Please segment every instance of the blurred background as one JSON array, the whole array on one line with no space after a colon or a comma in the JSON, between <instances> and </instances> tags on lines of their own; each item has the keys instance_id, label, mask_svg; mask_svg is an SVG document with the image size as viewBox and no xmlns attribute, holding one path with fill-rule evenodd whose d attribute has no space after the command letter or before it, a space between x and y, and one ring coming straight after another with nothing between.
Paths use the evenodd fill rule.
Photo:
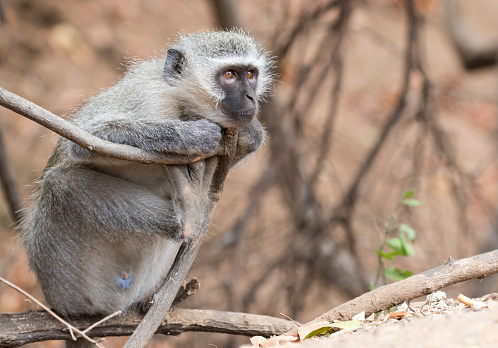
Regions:
<instances>
[{"instance_id":1,"label":"blurred background","mask_svg":"<svg viewBox=\"0 0 498 348\"><path fill-rule=\"evenodd\" d=\"M451 256L454 260L498 248L496 124L498 15L498 3L490 1L392 0L141 0L69 1L44 0L2 0L0 35L0 86L66 118L86 99L113 84L126 69L127 61L163 54L178 33L239 26L247 29L276 57L278 80L273 95L263 107L260 119L269 133L264 147L230 174L209 229L208 236L189 275L198 277L202 288L180 306L192 308L238 311L278 316L281 312L303 323L370 289L368 284L383 285L383 277L377 277L379 266L378 250L385 239L385 226L405 192L411 190L423 206L401 206L396 212L396 219L416 231L413 255L386 260L383 265L417 273L442 264ZM11 208L28 205L34 182L40 175L58 137L47 129L6 109L0 107L1 161L12 177L0 203L0 274L38 298L43 297L32 273L28 270L24 251L16 249L15 217ZM233 347L249 339L216 334L186 333L178 337L155 337L149 347ZM462 292L477 297L498 290L498 278L490 277L482 281L471 281L446 289L450 297ZM0 312L11 312L37 308L18 293L0 283ZM121 347L125 338L107 339L109 347ZM34 347L62 347L62 341L30 345ZM394 228L391 238L400 233Z\"/></svg>"}]
</instances>

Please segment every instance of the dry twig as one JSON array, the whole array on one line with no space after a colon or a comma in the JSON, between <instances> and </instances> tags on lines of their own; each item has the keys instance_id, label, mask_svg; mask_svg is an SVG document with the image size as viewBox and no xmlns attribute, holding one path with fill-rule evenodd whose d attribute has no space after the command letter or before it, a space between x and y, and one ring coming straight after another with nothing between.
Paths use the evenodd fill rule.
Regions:
<instances>
[{"instance_id":1,"label":"dry twig","mask_svg":"<svg viewBox=\"0 0 498 348\"><path fill-rule=\"evenodd\" d=\"M66 321L59 316L49 308L42 303L31 295L19 287L12 283L1 277L0 276L0 281L19 292L30 299L42 308L51 316L68 328L72 340L76 341L76 337L74 333L78 334L83 338L101 348L105 348L99 344L97 340L90 338L86 333L95 327L112 318L117 315L121 314L121 311L116 312L104 318L93 324L86 329L82 331L77 328ZM1 341L0 346L2 346Z\"/></svg>"}]
</instances>

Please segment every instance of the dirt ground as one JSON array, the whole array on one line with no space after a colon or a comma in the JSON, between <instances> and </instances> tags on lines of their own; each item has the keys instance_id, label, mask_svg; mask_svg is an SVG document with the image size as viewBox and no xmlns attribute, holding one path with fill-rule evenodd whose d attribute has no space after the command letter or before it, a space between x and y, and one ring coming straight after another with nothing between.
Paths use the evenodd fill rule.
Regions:
<instances>
[{"instance_id":1,"label":"dirt ground","mask_svg":"<svg viewBox=\"0 0 498 348\"><path fill-rule=\"evenodd\" d=\"M471 309L452 299L437 303L424 306L423 314L418 313L422 303L410 305L419 315L409 315L399 320L393 319L371 323L354 330L337 332L326 338L313 338L300 343L287 343L288 347L330 348L337 347L345 348L364 347L402 347L409 348L422 347L426 348L435 347L498 347L498 294L490 294L485 302L488 308L476 309Z\"/></svg>"},{"instance_id":2,"label":"dirt ground","mask_svg":"<svg viewBox=\"0 0 498 348\"><path fill-rule=\"evenodd\" d=\"M344 334L331 337L325 340L318 340L302 343L300 347L340 347L344 348L351 347L362 347L374 345L380 347L397 347L401 346L406 348L413 347L496 347L498 343L498 301L489 301L489 308L476 311L469 309L427 316L422 318L403 319L399 321L367 330L363 330L355 334Z\"/></svg>"}]
</instances>

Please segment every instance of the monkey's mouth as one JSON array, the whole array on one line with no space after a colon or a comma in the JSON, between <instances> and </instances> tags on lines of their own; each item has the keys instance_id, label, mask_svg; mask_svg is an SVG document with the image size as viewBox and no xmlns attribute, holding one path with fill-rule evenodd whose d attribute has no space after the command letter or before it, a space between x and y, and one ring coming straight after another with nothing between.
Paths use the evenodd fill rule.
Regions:
<instances>
[{"instance_id":1,"label":"monkey's mouth","mask_svg":"<svg viewBox=\"0 0 498 348\"><path fill-rule=\"evenodd\" d=\"M245 118L247 117L252 118L255 114L256 110L254 109L247 109L249 110L245 110L235 113L235 117L240 118Z\"/></svg>"},{"instance_id":2,"label":"monkey's mouth","mask_svg":"<svg viewBox=\"0 0 498 348\"><path fill-rule=\"evenodd\" d=\"M236 127L242 127L246 126L251 123L255 115L256 111L255 109L249 109L241 111L234 113L232 113L230 118L232 122L234 122Z\"/></svg>"},{"instance_id":3,"label":"monkey's mouth","mask_svg":"<svg viewBox=\"0 0 498 348\"><path fill-rule=\"evenodd\" d=\"M256 108L246 108L248 109L234 111L222 106L221 109L223 113L227 116L227 120L231 127L243 127L248 125L253 119L256 113Z\"/></svg>"}]
</instances>

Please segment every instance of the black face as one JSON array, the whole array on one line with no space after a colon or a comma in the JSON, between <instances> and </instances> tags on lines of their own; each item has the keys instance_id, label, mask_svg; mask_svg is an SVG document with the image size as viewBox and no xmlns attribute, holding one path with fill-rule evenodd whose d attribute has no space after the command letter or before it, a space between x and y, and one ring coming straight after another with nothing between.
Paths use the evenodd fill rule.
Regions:
<instances>
[{"instance_id":1,"label":"black face","mask_svg":"<svg viewBox=\"0 0 498 348\"><path fill-rule=\"evenodd\" d=\"M258 105L256 93L257 79L258 71L254 67L248 66L235 66L225 68L219 73L218 78L221 88L226 92L226 96L221 103L221 110L238 126L245 126L251 122L255 114Z\"/></svg>"}]
</instances>

